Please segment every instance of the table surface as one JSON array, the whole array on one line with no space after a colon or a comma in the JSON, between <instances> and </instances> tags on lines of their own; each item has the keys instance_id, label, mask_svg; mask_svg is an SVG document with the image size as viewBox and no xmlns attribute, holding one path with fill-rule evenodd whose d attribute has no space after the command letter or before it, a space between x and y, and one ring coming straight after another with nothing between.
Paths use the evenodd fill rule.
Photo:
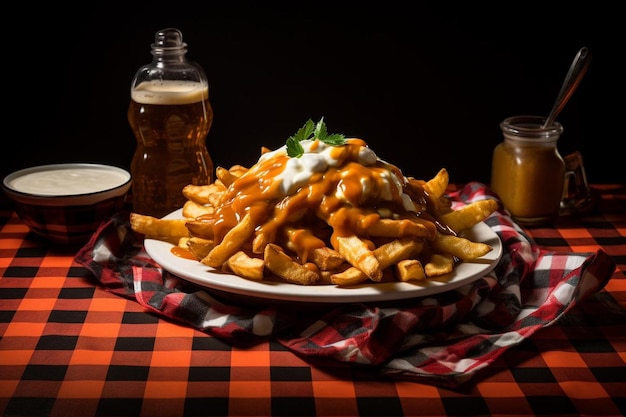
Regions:
<instances>
[{"instance_id":1,"label":"table surface","mask_svg":"<svg viewBox=\"0 0 626 417\"><path fill-rule=\"evenodd\" d=\"M200 416L204 415L261 416L337 416L482 415L617 416L626 414L626 185L592 185L599 198L596 210L584 216L543 227L525 228L542 248L568 252L589 252L603 248L618 265L613 277L602 291L580 303L554 325L546 328L506 352L469 383L455 390L412 382L376 379L350 364L310 364L271 339L244 349L202 332L157 317L144 311L138 303L111 293L95 284L88 271L73 261L75 249L50 246L29 233L6 202L0 205L0 416Z\"/></svg>"}]
</instances>

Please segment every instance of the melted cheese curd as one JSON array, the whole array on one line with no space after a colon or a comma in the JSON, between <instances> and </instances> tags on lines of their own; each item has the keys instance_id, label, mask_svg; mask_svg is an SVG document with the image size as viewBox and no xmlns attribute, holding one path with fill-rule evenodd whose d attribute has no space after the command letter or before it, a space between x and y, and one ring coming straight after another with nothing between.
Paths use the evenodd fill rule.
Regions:
<instances>
[{"instance_id":1,"label":"melted cheese curd","mask_svg":"<svg viewBox=\"0 0 626 417\"><path fill-rule=\"evenodd\" d=\"M382 218L405 219L407 223L419 223L424 225L432 239L438 231L451 232L428 214L429 197L421 186L423 181L407 179L397 167L380 159L361 138L348 138L345 145L331 146L317 140L305 140L300 142L305 152L299 157L288 157L286 146L262 154L257 163L229 186L210 215L202 216L202 220L212 222L215 242L221 242L227 232L235 226L248 212L256 223L254 251L260 254L266 242L284 242L285 236L296 230L307 230L297 236L290 235L290 247L305 264L310 250L323 245L333 247L337 236L367 236L368 228Z\"/></svg>"}]
</instances>

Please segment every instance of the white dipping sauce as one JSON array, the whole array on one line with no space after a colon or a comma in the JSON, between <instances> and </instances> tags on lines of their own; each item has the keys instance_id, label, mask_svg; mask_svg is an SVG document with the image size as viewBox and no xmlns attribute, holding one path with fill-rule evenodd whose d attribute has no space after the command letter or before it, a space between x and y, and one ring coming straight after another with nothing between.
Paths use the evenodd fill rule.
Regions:
<instances>
[{"instance_id":1,"label":"white dipping sauce","mask_svg":"<svg viewBox=\"0 0 626 417\"><path fill-rule=\"evenodd\" d=\"M118 171L85 167L76 167L64 169L55 169L33 172L17 177L11 180L8 185L15 190L24 193L47 196L58 195L75 195L92 193L107 190L120 186L128 181L129 177Z\"/></svg>"}]
</instances>

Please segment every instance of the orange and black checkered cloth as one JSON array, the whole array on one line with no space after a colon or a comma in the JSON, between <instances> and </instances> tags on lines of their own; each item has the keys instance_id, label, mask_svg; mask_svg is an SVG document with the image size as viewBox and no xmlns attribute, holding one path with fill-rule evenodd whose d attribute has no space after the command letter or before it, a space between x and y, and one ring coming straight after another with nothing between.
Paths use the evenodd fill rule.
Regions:
<instances>
[{"instance_id":1,"label":"orange and black checkered cloth","mask_svg":"<svg viewBox=\"0 0 626 417\"><path fill-rule=\"evenodd\" d=\"M355 303L302 311L283 304L260 306L238 304L178 278L162 268L145 253L141 237L129 230L128 213L121 212L106 223L76 255L75 261L92 272L107 290L137 302L149 311L180 324L204 331L236 345L249 343L266 338L272 339L307 360L333 360L368 368L376 375L454 388L466 383L479 371L489 366L508 349L518 345L541 329L554 324L579 302L597 293L604 287L615 271L615 261L601 249L594 252L562 252L543 249L510 219L506 211L500 209L485 221L503 242L503 257L493 272L475 282L441 294L400 302L375 304ZM455 208L476 200L497 197L483 184L471 183L449 194Z\"/></svg>"}]
</instances>

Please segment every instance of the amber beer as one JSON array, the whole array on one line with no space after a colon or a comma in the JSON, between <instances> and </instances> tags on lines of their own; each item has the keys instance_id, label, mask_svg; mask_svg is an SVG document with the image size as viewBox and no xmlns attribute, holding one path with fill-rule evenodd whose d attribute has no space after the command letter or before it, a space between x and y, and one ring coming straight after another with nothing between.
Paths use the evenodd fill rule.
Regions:
<instances>
[{"instance_id":1,"label":"amber beer","mask_svg":"<svg viewBox=\"0 0 626 417\"><path fill-rule=\"evenodd\" d=\"M206 147L206 138L213 120L213 111L208 99L208 86L200 82L159 80L141 83L131 90L131 99L128 111L128 120L137 140L137 147L131 162L133 212L160 217L182 207L186 199L181 192L186 184L204 185L212 182L213 164Z\"/></svg>"}]
</instances>

